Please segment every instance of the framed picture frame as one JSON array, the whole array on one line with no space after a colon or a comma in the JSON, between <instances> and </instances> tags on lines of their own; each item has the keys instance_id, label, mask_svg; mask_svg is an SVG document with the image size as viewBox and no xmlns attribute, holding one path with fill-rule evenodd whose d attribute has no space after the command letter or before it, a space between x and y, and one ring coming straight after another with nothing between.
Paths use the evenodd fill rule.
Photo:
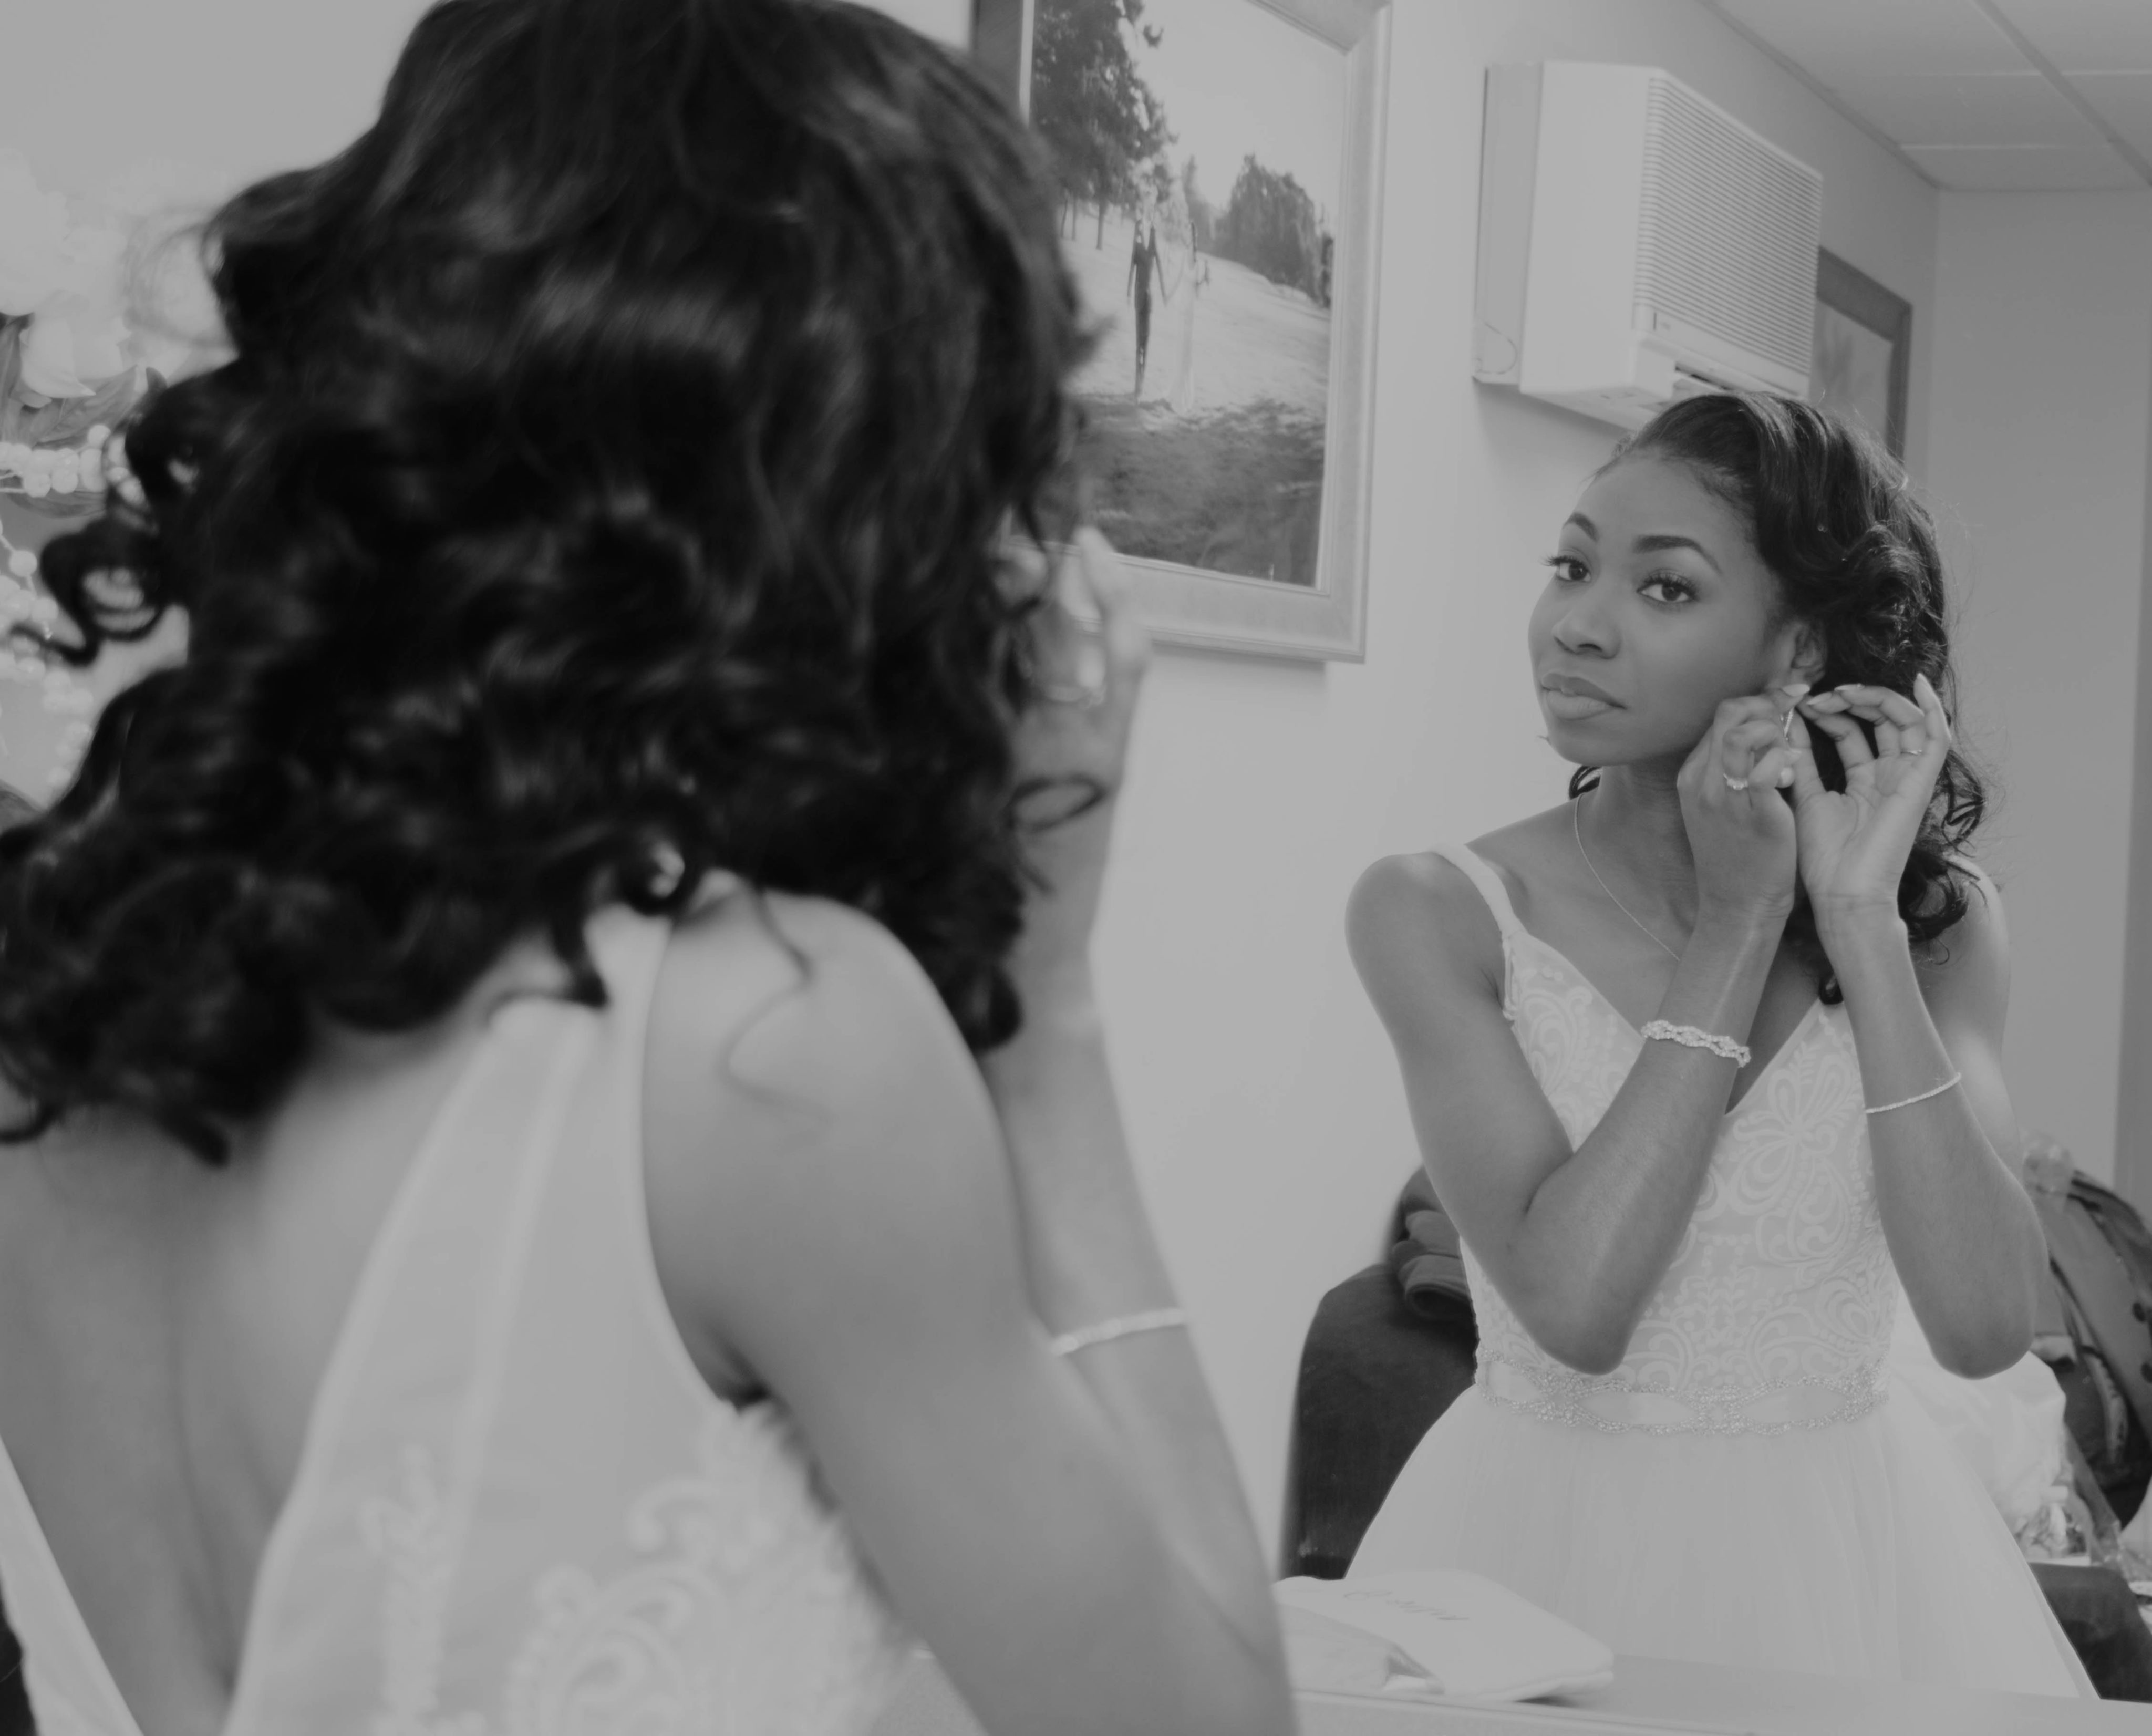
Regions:
<instances>
[{"instance_id":1,"label":"framed picture frame","mask_svg":"<svg viewBox=\"0 0 2152 1736\"><path fill-rule=\"evenodd\" d=\"M1380 231L1389 43L1388 0L974 0L972 53L1045 140L1061 195L1064 246L1101 342L1078 378L1096 521L1135 572L1143 617L1161 643L1298 659L1363 660Z\"/></svg>"},{"instance_id":2,"label":"framed picture frame","mask_svg":"<svg viewBox=\"0 0 2152 1736\"><path fill-rule=\"evenodd\" d=\"M1903 460L1910 371L1912 307L1906 300L1828 251L1818 250L1815 323L1809 394L1810 401L1850 414L1884 440L1893 456Z\"/></svg>"}]
</instances>

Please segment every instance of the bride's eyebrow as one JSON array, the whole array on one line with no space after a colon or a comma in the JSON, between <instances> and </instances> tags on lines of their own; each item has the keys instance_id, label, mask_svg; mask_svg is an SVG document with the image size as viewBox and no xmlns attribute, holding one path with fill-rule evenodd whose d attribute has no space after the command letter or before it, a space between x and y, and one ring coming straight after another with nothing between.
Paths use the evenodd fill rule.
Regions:
<instances>
[{"instance_id":1,"label":"bride's eyebrow","mask_svg":"<svg viewBox=\"0 0 2152 1736\"><path fill-rule=\"evenodd\" d=\"M1716 560L1703 545L1692 538L1671 534L1649 534L1635 537L1632 546L1634 552L1647 553L1684 549L1693 551L1717 573L1723 571Z\"/></svg>"}]
</instances>

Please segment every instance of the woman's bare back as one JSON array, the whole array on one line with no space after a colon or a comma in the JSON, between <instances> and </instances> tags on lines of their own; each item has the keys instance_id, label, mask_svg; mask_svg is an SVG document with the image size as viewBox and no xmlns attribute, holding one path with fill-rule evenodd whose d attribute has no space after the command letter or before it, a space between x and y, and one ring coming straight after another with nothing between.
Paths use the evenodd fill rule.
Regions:
<instances>
[{"instance_id":1,"label":"woman's bare back","mask_svg":"<svg viewBox=\"0 0 2152 1736\"><path fill-rule=\"evenodd\" d=\"M293 1483L316 1395L363 1266L413 1155L475 1048L485 996L476 992L449 1018L409 1034L332 1038L275 1111L236 1140L229 1165L211 1170L159 1132L114 1114L85 1119L28 1147L0 1151L0 1434L91 1637L144 1731L189 1736L221 1729L238 1670L253 1587L266 1540Z\"/></svg>"}]
</instances>

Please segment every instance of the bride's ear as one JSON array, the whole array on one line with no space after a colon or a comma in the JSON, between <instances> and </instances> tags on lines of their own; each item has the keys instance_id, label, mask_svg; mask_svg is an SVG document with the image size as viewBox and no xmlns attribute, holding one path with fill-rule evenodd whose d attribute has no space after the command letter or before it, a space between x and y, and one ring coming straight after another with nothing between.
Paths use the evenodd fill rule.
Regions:
<instances>
[{"instance_id":1,"label":"bride's ear","mask_svg":"<svg viewBox=\"0 0 2152 1736\"><path fill-rule=\"evenodd\" d=\"M1820 682L1828 662L1828 647L1822 632L1810 622L1799 622L1789 624L1792 642L1787 648L1790 664L1787 680L1813 685Z\"/></svg>"}]
</instances>

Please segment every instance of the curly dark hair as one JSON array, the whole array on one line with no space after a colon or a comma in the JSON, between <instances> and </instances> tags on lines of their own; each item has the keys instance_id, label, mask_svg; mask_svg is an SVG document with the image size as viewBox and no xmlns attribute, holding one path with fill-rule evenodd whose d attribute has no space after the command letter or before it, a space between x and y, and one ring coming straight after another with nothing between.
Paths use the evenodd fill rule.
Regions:
<instances>
[{"instance_id":1,"label":"curly dark hair","mask_svg":"<svg viewBox=\"0 0 2152 1736\"><path fill-rule=\"evenodd\" d=\"M1019 118L962 58L872 11L830 0L442 0L414 28L373 125L339 156L243 190L207 222L201 245L233 351L227 365L155 393L124 434L132 487L43 556L79 662L183 610L187 653L112 699L73 784L48 812L0 835L0 1072L28 1104L17 1139L94 1104L141 1114L212 1164L305 1062L314 1019L388 1032L437 1018L522 933L548 937L579 1000L605 999L581 931L602 902L677 915L707 869L842 901L879 918L918 959L975 1050L1004 1041L1021 1017L1003 961L1020 929L1028 874L1011 736L1036 694L1031 619L1039 587L1011 580L1006 537L1065 536L1075 415L1066 382L1088 348L1042 157Z\"/></svg>"},{"instance_id":2,"label":"curly dark hair","mask_svg":"<svg viewBox=\"0 0 2152 1736\"><path fill-rule=\"evenodd\" d=\"M1826 652L1818 689L1856 682L1911 693L1916 675L1926 673L1955 723L1958 690L1952 662L1945 572L1934 525L1897 460L1859 424L1799 399L1727 392L1678 400L1621 444L1601 474L1630 459L1649 456L1678 464L1745 517L1759 556L1779 582L1784 612L1813 626ZM1953 744L1899 886L1898 908L1914 946L1928 950L1966 915L1972 878L1960 860L1986 811L1986 785L1968 757ZM1816 931L1814 911L1801 896L1788 924L1787 938L1816 973L1826 1003L1843 998ZM1844 789L1846 776L1834 743L1820 731L1812 734L1819 774L1828 789ZM1571 777L1571 798L1591 786L1596 769L1584 766Z\"/></svg>"}]
</instances>

